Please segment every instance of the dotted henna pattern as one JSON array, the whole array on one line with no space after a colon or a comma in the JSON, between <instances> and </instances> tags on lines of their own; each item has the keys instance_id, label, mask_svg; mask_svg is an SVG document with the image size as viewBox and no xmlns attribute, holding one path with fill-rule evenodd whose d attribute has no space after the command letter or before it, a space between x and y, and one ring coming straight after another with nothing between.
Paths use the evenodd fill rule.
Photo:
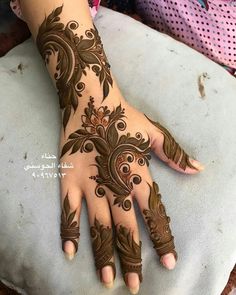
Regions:
<instances>
[{"instance_id":1,"label":"dotted henna pattern","mask_svg":"<svg viewBox=\"0 0 236 295\"><path fill-rule=\"evenodd\" d=\"M154 245L156 251L159 256L172 252L177 260L177 254L175 250L174 242L174 238L171 233L169 225L170 221L170 217L166 215L166 211L164 206L161 200L161 195L159 192L159 188L157 184L153 181L153 186L149 185L150 189L150 193L148 203L150 209L144 209L143 212L150 234L151 239Z\"/></svg>"},{"instance_id":2,"label":"dotted henna pattern","mask_svg":"<svg viewBox=\"0 0 236 295\"><path fill-rule=\"evenodd\" d=\"M76 241L80 236L80 229L77 221L73 221L74 217L75 217L76 211L71 212L70 207L68 193L67 193L65 198L63 202L63 207L61 215L61 225L60 230L61 230L62 248L64 252L64 243L67 241L71 241L74 245L77 253L78 247L78 242Z\"/></svg>"},{"instance_id":3,"label":"dotted henna pattern","mask_svg":"<svg viewBox=\"0 0 236 295\"><path fill-rule=\"evenodd\" d=\"M103 95L104 99L108 96L110 87L113 83L110 71L110 66L107 60L100 37L96 28L95 27L85 31L85 36L79 36L74 32L79 26L78 22L72 20L66 24L61 23L59 15L62 13L63 5L53 10L51 14L45 18L38 31L36 42L40 53L47 64L49 63L49 59L54 54L57 58L56 72L54 76L59 97L60 108L64 110L63 115L63 125L65 129L71 114L72 110L76 111L78 104L78 97L82 96L81 92L85 89L85 83L81 81L83 77L87 75L87 69L91 68L98 78L103 90Z\"/></svg>"},{"instance_id":4,"label":"dotted henna pattern","mask_svg":"<svg viewBox=\"0 0 236 295\"><path fill-rule=\"evenodd\" d=\"M140 175L132 173L130 165L135 164L141 166L149 164L150 157L150 140L145 140L141 133L136 133L135 137L131 137L130 133L119 135L119 131L123 131L126 129L125 114L125 110L121 108L121 104L112 111L110 111L107 106L103 106L96 109L94 106L94 99L90 96L90 101L84 111L84 115L81 116L83 130L82 128L69 135L67 142L62 148L61 157L70 150L72 154L78 151L89 153L95 148L99 155L95 157L96 163L98 170L98 175L92 177L97 183L95 192L98 197L102 197L106 194L103 185L110 189L114 194L114 205L122 206L123 209L127 211L131 209L131 201L126 199L131 192L134 184L137 185L141 183L142 179Z\"/></svg>"}]
</instances>

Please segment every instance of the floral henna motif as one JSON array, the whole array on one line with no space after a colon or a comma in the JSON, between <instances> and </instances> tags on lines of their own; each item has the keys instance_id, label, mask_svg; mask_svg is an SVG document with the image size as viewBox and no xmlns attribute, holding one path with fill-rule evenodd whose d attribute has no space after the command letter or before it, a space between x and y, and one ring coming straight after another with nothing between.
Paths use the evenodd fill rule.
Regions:
<instances>
[{"instance_id":1,"label":"floral henna motif","mask_svg":"<svg viewBox=\"0 0 236 295\"><path fill-rule=\"evenodd\" d=\"M106 194L103 185L110 189L114 194L114 205L117 204L127 211L131 209L131 201L126 199L133 189L133 184L137 185L142 181L141 176L131 172L130 165L133 163L142 166L149 163L150 157L150 140L145 140L140 132L133 137L128 133L125 135L119 135L118 131L125 131L126 126L124 111L119 104L112 112L106 106L95 109L93 97L91 97L87 107L86 107L82 116L82 128L69 135L67 142L62 148L61 157L70 150L72 154L78 151L83 152L91 152L94 147L99 154L95 159L98 170L98 175L92 177L97 183L95 192L98 197L102 197Z\"/></svg>"},{"instance_id":2,"label":"floral henna motif","mask_svg":"<svg viewBox=\"0 0 236 295\"><path fill-rule=\"evenodd\" d=\"M70 21L65 26L62 22L61 24L59 15L60 15L64 6L60 6L53 11L43 22L39 28L36 43L43 58L48 65L50 56L54 55L57 56L57 61L56 72L54 76L59 97L60 108L64 110L63 115L63 125L65 129L71 114L72 110L76 111L78 104L78 97L82 96L81 92L85 89L85 83L81 81L82 77L87 75L86 69L91 69L96 74L103 89L103 95L104 99L108 96L110 87L113 83L110 71L110 66L107 60L100 37L96 28L95 27L85 31L85 36L79 36L74 32L79 26L78 22L74 21Z\"/></svg>"},{"instance_id":3,"label":"floral henna motif","mask_svg":"<svg viewBox=\"0 0 236 295\"><path fill-rule=\"evenodd\" d=\"M142 263L141 254L141 247L142 243L141 242L138 244L134 241L133 236L130 230L124 226L120 225L116 230L117 231L116 236L116 244L118 251L120 259L122 271L124 279L125 281L125 274L129 272L133 272L138 273L140 282L142 282L142 266L141 261Z\"/></svg>"},{"instance_id":4,"label":"floral henna motif","mask_svg":"<svg viewBox=\"0 0 236 295\"><path fill-rule=\"evenodd\" d=\"M143 213L149 229L151 239L154 245L156 251L159 256L172 252L177 260L177 254L175 250L174 242L174 238L171 233L170 226L169 228L170 218L166 214L165 208L161 200L161 195L159 191L158 185L153 181L153 186L149 185L150 189L150 193L148 203L150 209L143 209Z\"/></svg>"},{"instance_id":5,"label":"floral henna motif","mask_svg":"<svg viewBox=\"0 0 236 295\"><path fill-rule=\"evenodd\" d=\"M179 167L184 170L188 167L193 169L197 169L191 163L189 159L189 157L186 153L175 140L167 129L157 122L155 122L150 119L146 116L147 119L154 125L159 129L164 136L163 151L167 158L175 162L176 164L179 163Z\"/></svg>"},{"instance_id":6,"label":"floral henna motif","mask_svg":"<svg viewBox=\"0 0 236 295\"><path fill-rule=\"evenodd\" d=\"M75 217L76 211L70 212L70 206L69 202L68 193L67 193L63 203L63 209L61 215L61 225L60 230L61 230L62 248L64 252L64 244L66 241L70 241L74 244L76 251L74 252L77 252L78 248L78 242L75 240L79 238L80 234L78 223L77 221L73 221L74 217Z\"/></svg>"},{"instance_id":7,"label":"floral henna motif","mask_svg":"<svg viewBox=\"0 0 236 295\"><path fill-rule=\"evenodd\" d=\"M115 279L116 271L115 264L111 260L113 256L114 251L112 235L112 230L113 229L108 226L106 227L102 225L95 217L94 224L90 229L90 233L92 240L92 245L95 261L95 265L97 270L101 270L104 266L110 265L113 269L114 277Z\"/></svg>"}]
</instances>

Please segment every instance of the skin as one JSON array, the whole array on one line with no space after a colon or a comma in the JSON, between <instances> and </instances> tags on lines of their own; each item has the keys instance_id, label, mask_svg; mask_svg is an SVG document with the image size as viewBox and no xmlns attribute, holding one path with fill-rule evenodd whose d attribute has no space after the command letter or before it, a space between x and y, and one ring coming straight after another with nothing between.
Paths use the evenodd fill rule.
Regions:
<instances>
[{"instance_id":1,"label":"skin","mask_svg":"<svg viewBox=\"0 0 236 295\"><path fill-rule=\"evenodd\" d=\"M36 43L40 53L48 66L51 55L57 55L57 63L56 72L54 75L58 92L60 107L63 111L63 125L65 129L71 115L72 111L76 111L79 103L79 99L87 86L83 80L83 79L91 68L99 79L103 92L103 98L105 99L108 95L113 82L110 71L110 66L107 60L99 34L95 26L92 28L85 30L85 36L76 34L76 31L79 27L79 22L72 20L65 24L61 20L61 16L63 9L63 5L53 10L48 17L46 17L40 26L38 32L36 39Z\"/></svg>"},{"instance_id":2,"label":"skin","mask_svg":"<svg viewBox=\"0 0 236 295\"><path fill-rule=\"evenodd\" d=\"M79 227L82 198L86 199L89 217L91 238L95 261L95 266L102 282L108 287L112 287L115 275L114 248L115 244L119 255L124 279L127 286L133 294L138 292L141 279L141 243L133 203L137 201L159 256L160 244L168 243L171 235L157 242L154 237L158 236L158 224L154 225L156 235L153 234L153 224L149 219L154 217L156 224L163 211L159 212L154 205L156 201L150 201L150 196L158 201L159 194L153 183L148 167L150 157L149 153L151 149L155 152L157 156L175 170L188 174L194 174L204 169L202 165L189 157L174 139L170 132L157 122L148 118L128 104L121 93L113 76L98 33L91 18L87 0L72 0L63 2L58 0L35 0L33 6L31 0L21 0L22 11L54 84L59 97L59 105L62 112L62 120L61 137L59 149L61 162L73 163L74 169L66 170L61 168L61 173L66 173L65 177L61 179L61 203L62 207L61 226L62 248L68 258L72 259L76 253L79 240ZM175 266L176 254L173 243L166 253L161 253L160 261L166 268L171 269ZM107 245L101 252L102 241ZM116 229L114 234L112 228L113 223ZM163 219L168 223L168 216Z\"/></svg>"},{"instance_id":3,"label":"skin","mask_svg":"<svg viewBox=\"0 0 236 295\"><path fill-rule=\"evenodd\" d=\"M101 270L105 267L107 266L111 266L113 270L114 277L114 279L116 274L116 270L114 262L112 261L113 259L114 252L113 237L112 228L108 227L110 226L105 226L99 222L99 221L95 216L94 223L95 224L90 227L90 233L92 241L92 245L94 256L96 270L100 272L100 280L103 281L102 275L100 271Z\"/></svg>"},{"instance_id":4,"label":"skin","mask_svg":"<svg viewBox=\"0 0 236 295\"><path fill-rule=\"evenodd\" d=\"M73 243L76 251L78 250L78 244L77 240L79 239L80 233L78 223L74 218L76 213L76 209L72 212L71 213L68 192L65 197L63 202L63 206L61 214L61 234L62 244L62 248L64 248L64 243L69 240Z\"/></svg>"},{"instance_id":5,"label":"skin","mask_svg":"<svg viewBox=\"0 0 236 295\"><path fill-rule=\"evenodd\" d=\"M149 229L150 237L153 243L157 253L161 257L167 253L173 253L177 261L177 254L174 248L174 238L171 234L171 231L169 225L170 221L170 217L166 215L166 211L164 206L161 201L161 197L158 186L154 181L152 185L153 186L149 185L150 189L148 204L148 209L143 209L143 213L148 229Z\"/></svg>"}]
</instances>

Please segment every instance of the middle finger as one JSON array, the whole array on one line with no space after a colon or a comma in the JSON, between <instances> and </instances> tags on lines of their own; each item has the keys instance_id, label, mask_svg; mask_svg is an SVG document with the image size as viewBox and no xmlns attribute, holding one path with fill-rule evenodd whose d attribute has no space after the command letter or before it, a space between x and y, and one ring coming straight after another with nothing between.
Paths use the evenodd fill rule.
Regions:
<instances>
[{"instance_id":1,"label":"middle finger","mask_svg":"<svg viewBox=\"0 0 236 295\"><path fill-rule=\"evenodd\" d=\"M113 221L116 227L116 243L117 249L120 259L121 267L123 275L124 280L127 286L133 294L137 293L139 289L140 282L142 282L141 243L139 239L139 234L138 227L133 204L131 196L125 197L126 201L130 202L130 210L126 211L120 206L114 205L114 201L117 196L110 193L109 197L108 197L112 213Z\"/></svg>"}]
</instances>

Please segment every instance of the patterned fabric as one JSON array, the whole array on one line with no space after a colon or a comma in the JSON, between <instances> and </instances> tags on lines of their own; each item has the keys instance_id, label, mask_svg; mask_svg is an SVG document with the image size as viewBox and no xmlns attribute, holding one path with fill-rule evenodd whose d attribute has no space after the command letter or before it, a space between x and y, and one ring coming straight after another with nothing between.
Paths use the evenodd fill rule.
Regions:
<instances>
[{"instance_id":1,"label":"patterned fabric","mask_svg":"<svg viewBox=\"0 0 236 295\"><path fill-rule=\"evenodd\" d=\"M207 10L209 10L209 7L208 0L198 0L199 3Z\"/></svg>"},{"instance_id":2,"label":"patterned fabric","mask_svg":"<svg viewBox=\"0 0 236 295\"><path fill-rule=\"evenodd\" d=\"M157 30L167 34L197 50L218 63L231 68L236 69L236 0L183 0L179 1L163 0L154 0L150 1L142 0L136 0L136 10L143 18L145 22Z\"/></svg>"},{"instance_id":3,"label":"patterned fabric","mask_svg":"<svg viewBox=\"0 0 236 295\"><path fill-rule=\"evenodd\" d=\"M23 20L25 19L23 18L20 6L20 0L10 0L10 5L12 9L17 16ZM94 18L97 12L98 8L100 4L100 0L88 0L89 5L91 14L93 18Z\"/></svg>"}]
</instances>

